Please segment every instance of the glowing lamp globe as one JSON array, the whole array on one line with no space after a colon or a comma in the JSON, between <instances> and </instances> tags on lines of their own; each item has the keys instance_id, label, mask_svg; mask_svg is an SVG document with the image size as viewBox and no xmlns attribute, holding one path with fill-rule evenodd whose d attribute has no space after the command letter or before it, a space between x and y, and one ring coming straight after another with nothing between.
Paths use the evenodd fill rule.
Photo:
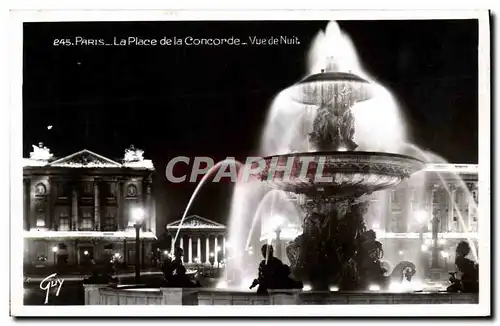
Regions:
<instances>
[{"instance_id":1,"label":"glowing lamp globe","mask_svg":"<svg viewBox=\"0 0 500 326\"><path fill-rule=\"evenodd\" d=\"M420 210L415 213L415 217L416 221L420 224L424 223L427 217L427 213L425 211L421 210Z\"/></svg>"},{"instance_id":2,"label":"glowing lamp globe","mask_svg":"<svg viewBox=\"0 0 500 326\"><path fill-rule=\"evenodd\" d=\"M142 223L142 222L144 218L144 210L141 208L135 208L132 212L132 218L135 223L138 224Z\"/></svg>"}]
</instances>

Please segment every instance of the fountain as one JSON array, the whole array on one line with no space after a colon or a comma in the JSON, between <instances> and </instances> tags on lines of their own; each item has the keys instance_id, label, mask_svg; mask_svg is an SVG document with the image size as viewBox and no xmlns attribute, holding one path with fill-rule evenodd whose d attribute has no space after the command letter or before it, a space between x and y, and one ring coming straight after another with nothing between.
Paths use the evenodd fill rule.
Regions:
<instances>
[{"instance_id":1,"label":"fountain","mask_svg":"<svg viewBox=\"0 0 500 326\"><path fill-rule=\"evenodd\" d=\"M375 234L367 229L363 219L368 203L359 199L364 195L395 186L405 179L424 167L424 162L409 156L379 152L356 151L357 145L354 140L354 118L351 109L356 103L370 99L373 95L369 82L351 73L339 72L325 69L321 73L312 75L293 86L290 92L292 99L302 105L315 107L312 116L312 131L308 134L310 147L318 151L276 155L266 157L266 167L259 176L260 180L268 183L271 187L303 196L301 207L305 214L303 226L303 234L296 238L287 248L288 257L292 264L292 274L301 281L309 283L314 290L326 290L333 286L338 286L340 290L354 290L367 289L371 283L385 286L384 270L380 265L378 254L372 253L373 245L376 245ZM284 177L284 173L277 172L270 176L269 169L273 159L281 169L291 157L294 165L289 176ZM304 168L301 163L307 160L305 178L299 175ZM326 69L336 69L333 61ZM322 177L318 178L318 171L322 172Z\"/></svg>"},{"instance_id":2,"label":"fountain","mask_svg":"<svg viewBox=\"0 0 500 326\"><path fill-rule=\"evenodd\" d=\"M428 160L416 146L409 148L404 119L392 94L366 73L357 58L354 47L347 36L342 33L335 22L331 22L324 32L319 33L311 48L308 75L297 83L279 93L273 101L261 140L261 155L265 156L266 166L258 176L261 183L237 183L234 193L229 225L229 240L232 244L232 253L241 258L233 261L227 268L237 270L241 280L253 278L256 272L248 272L246 257L253 229L261 214L255 214L255 207L262 208L270 190L294 195L303 221L301 234L289 244L286 250L293 276L314 290L367 290L373 288L387 289L391 280L401 279L408 271L415 275L415 264L404 261L394 267L392 275L388 275L380 260L383 252L374 232L365 225L364 216L369 206L369 197L380 191L393 188L423 168Z\"/></svg>"}]
</instances>

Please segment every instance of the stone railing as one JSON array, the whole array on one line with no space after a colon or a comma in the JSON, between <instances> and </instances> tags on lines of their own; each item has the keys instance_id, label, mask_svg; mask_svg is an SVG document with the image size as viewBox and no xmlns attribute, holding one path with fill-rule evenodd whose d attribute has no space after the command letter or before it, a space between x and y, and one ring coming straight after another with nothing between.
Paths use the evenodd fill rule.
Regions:
<instances>
[{"instance_id":1,"label":"stone railing","mask_svg":"<svg viewBox=\"0 0 500 326\"><path fill-rule=\"evenodd\" d=\"M84 285L85 295L85 305L197 305L197 290L180 288L151 288L129 287L114 288L103 285Z\"/></svg>"},{"instance_id":2,"label":"stone railing","mask_svg":"<svg viewBox=\"0 0 500 326\"><path fill-rule=\"evenodd\" d=\"M103 285L85 285L85 305L92 305L297 305L324 305L363 304L478 304L478 294L433 292L411 293L394 293L372 292L363 293L355 292L325 292L289 290L272 291L269 295L260 295L253 292L212 289L202 288L132 288L128 287L114 288Z\"/></svg>"}]
</instances>

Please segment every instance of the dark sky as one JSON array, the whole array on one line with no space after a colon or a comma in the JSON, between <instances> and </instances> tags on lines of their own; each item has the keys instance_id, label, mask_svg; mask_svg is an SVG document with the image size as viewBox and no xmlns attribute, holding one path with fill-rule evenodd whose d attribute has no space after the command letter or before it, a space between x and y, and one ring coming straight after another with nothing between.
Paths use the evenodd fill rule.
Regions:
<instances>
[{"instance_id":1,"label":"dark sky","mask_svg":"<svg viewBox=\"0 0 500 326\"><path fill-rule=\"evenodd\" d=\"M269 105L275 94L302 78L306 71L306 54L312 39L328 22L149 22L125 23L26 23L24 29L23 132L24 156L28 155L32 145L42 140L58 158L86 148L111 158L120 158L131 143L144 150L147 157L153 159L156 168L155 187L159 225L179 218L194 188L193 184L169 184L164 177L166 162L176 156L210 156L217 160L230 156L241 158L256 153L259 138ZM400 102L416 144L437 153L454 163L477 163L478 149L477 20L436 20L432 21L358 21L340 22L340 27L350 36L367 71L392 91ZM234 37L294 35L300 37L300 45L267 46L171 47L135 47L53 46L54 40L77 37L111 39L115 37L139 36L144 38L185 37L190 35L197 37ZM225 223L231 192L230 184L208 184L194 204L191 212ZM47 130L47 125L53 125L53 130Z\"/></svg>"}]
</instances>

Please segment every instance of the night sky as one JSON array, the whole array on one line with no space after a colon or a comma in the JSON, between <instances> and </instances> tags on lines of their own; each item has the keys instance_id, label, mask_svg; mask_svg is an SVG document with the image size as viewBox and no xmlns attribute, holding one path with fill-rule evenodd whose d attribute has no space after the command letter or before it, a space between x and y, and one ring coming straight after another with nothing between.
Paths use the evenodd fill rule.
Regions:
<instances>
[{"instance_id":1,"label":"night sky","mask_svg":"<svg viewBox=\"0 0 500 326\"><path fill-rule=\"evenodd\" d=\"M122 158L125 148L132 144L144 150L146 157L152 159L157 170L154 187L157 204L157 228L179 218L194 188L195 184L169 184L164 177L166 162L176 156L209 156L218 161L232 155L240 159L256 153L261 130L270 104L275 94L305 76L307 51L313 37L328 24L322 21L296 22L150 22L128 23L27 23L24 28L23 155L28 156L32 145L42 141L50 148L56 157L62 157L85 148L114 159ZM478 104L477 63L478 25L476 20L436 21L360 21L340 22L340 28L350 36L367 71L393 92L401 104L415 143L421 147L435 152L454 163L477 163L478 149ZM78 37L111 39L115 37L137 36L147 38L190 35L197 37L234 37L294 35L300 37L300 45L258 47L254 46L141 47L53 46L53 40ZM208 184L190 211L225 224L232 186L228 184Z\"/></svg>"}]
</instances>

